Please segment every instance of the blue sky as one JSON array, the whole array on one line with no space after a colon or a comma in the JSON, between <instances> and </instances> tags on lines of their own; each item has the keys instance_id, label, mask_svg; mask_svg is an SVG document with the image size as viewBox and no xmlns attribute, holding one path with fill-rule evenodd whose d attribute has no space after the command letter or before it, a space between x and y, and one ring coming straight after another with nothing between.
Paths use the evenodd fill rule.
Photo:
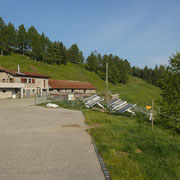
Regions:
<instances>
[{"instance_id":1,"label":"blue sky","mask_svg":"<svg viewBox=\"0 0 180 180\"><path fill-rule=\"evenodd\" d=\"M111 53L125 59L128 59L131 64L141 67L148 65L149 67L153 67L157 64L168 64L169 56L177 51L180 51L180 13L179 9L180 5L180 0L99 0L30 0L1 0L0 5L0 14L6 23L11 22L14 24L16 28L23 23L27 29L32 25L35 26L39 33L44 32L53 41L61 41L69 48L73 43L77 43L79 47L83 52L86 58L93 50L97 50L100 54L109 54Z\"/></svg>"}]
</instances>

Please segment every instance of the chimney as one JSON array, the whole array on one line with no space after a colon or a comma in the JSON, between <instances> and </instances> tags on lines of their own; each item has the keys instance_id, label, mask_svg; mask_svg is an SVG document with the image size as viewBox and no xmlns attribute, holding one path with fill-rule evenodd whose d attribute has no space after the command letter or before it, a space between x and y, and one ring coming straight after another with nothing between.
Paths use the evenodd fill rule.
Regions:
<instances>
[{"instance_id":1,"label":"chimney","mask_svg":"<svg viewBox=\"0 0 180 180\"><path fill-rule=\"evenodd\" d=\"M20 74L20 67L18 63L18 74Z\"/></svg>"}]
</instances>

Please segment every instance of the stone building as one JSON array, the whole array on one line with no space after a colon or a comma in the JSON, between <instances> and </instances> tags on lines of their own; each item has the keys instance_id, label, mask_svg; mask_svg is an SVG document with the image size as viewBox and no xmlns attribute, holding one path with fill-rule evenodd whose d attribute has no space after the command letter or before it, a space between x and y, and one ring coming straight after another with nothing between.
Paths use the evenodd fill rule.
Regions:
<instances>
[{"instance_id":1,"label":"stone building","mask_svg":"<svg viewBox=\"0 0 180 180\"><path fill-rule=\"evenodd\" d=\"M49 89L48 82L48 78L50 77L41 74L28 72L19 72L11 70L4 68L0 68L0 99L7 98L15 98L32 97L36 95L38 95L40 96L44 94L48 93Z\"/></svg>"},{"instance_id":2,"label":"stone building","mask_svg":"<svg viewBox=\"0 0 180 180\"><path fill-rule=\"evenodd\" d=\"M56 93L57 92L67 93L82 94L95 94L96 92L96 87L95 87L91 84L88 82L73 81L67 80L60 80L50 79L48 80L49 82L49 91L52 92Z\"/></svg>"}]
</instances>

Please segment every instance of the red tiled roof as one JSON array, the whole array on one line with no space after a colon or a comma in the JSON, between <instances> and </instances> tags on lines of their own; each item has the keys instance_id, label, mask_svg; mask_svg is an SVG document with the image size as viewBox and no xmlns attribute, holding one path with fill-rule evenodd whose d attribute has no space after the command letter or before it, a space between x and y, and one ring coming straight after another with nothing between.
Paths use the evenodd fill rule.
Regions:
<instances>
[{"instance_id":1,"label":"red tiled roof","mask_svg":"<svg viewBox=\"0 0 180 180\"><path fill-rule=\"evenodd\" d=\"M6 72L15 76L23 76L38 77L49 78L49 76L46 76L41 74L29 72L26 72L20 71L20 73L16 72L18 71L11 70L4 68L0 68L0 70Z\"/></svg>"},{"instance_id":2,"label":"red tiled roof","mask_svg":"<svg viewBox=\"0 0 180 180\"><path fill-rule=\"evenodd\" d=\"M96 89L96 87L95 87L88 82L72 81L65 80L61 80L49 79L48 82L49 82L49 86L54 89Z\"/></svg>"}]
</instances>

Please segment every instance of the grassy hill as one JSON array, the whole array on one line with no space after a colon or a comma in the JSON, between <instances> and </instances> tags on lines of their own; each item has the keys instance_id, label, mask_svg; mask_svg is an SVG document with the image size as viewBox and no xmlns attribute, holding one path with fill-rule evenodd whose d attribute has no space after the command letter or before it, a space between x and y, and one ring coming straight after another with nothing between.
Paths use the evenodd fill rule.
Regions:
<instances>
[{"instance_id":1,"label":"grassy hill","mask_svg":"<svg viewBox=\"0 0 180 180\"><path fill-rule=\"evenodd\" d=\"M97 89L98 92L105 92L105 83L96 73L86 70L84 64L77 65L75 64L69 63L66 65L57 65L55 64L51 65L46 63L40 62L36 62L29 57L18 54L12 54L8 56L1 56L0 59L0 66L8 68L13 70L17 70L18 63L20 65L20 69L23 71L36 72L46 75L50 76L51 78L58 79L72 80L83 81L87 81L94 85ZM145 105L147 101L149 104L153 98L154 99L156 100L159 98L161 90L158 88L138 78L130 76L128 84L124 86L120 84L114 85L110 83L109 84L109 90L113 93L115 93L120 94L120 98L129 102L138 104L139 105Z\"/></svg>"}]
</instances>

